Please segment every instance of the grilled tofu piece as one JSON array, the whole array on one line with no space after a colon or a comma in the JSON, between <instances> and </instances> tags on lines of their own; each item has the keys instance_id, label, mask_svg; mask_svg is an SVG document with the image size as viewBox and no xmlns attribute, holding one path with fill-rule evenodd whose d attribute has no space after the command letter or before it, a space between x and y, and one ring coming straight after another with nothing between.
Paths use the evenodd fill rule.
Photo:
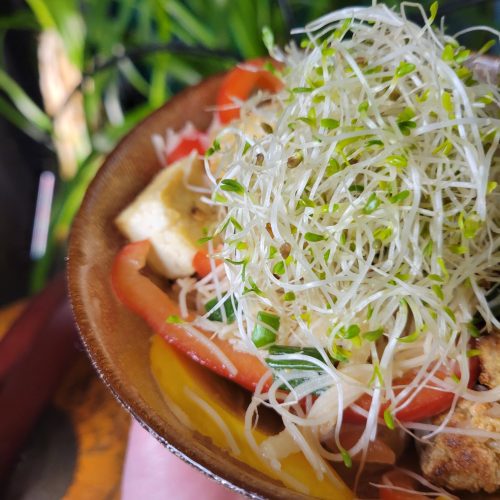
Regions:
<instances>
[{"instance_id":1,"label":"grilled tofu piece","mask_svg":"<svg viewBox=\"0 0 500 500\"><path fill-rule=\"evenodd\" d=\"M495 492L500 486L500 441L443 432L434 438L430 444L422 446L420 450L420 462L423 473L426 478L435 484L440 485L452 490L464 490L477 493L483 490L489 493ZM492 432L500 432L500 403L477 403L461 400L447 426L457 428L480 429ZM441 415L433 420L436 425L441 422L445 416Z\"/></svg>"},{"instance_id":2,"label":"grilled tofu piece","mask_svg":"<svg viewBox=\"0 0 500 500\"><path fill-rule=\"evenodd\" d=\"M185 277L195 273L192 263L195 253L200 249L196 241L202 237L204 228L210 227L216 220L216 210L201 201L201 194L189 188L188 185L206 187L206 177L203 162L191 155L160 171L152 181L137 197L131 204L120 213L115 222L122 233L131 241L150 240L152 248L148 262L155 271L170 279Z\"/></svg>"},{"instance_id":3,"label":"grilled tofu piece","mask_svg":"<svg viewBox=\"0 0 500 500\"><path fill-rule=\"evenodd\" d=\"M490 388L500 386L500 334L497 333L481 337L477 342L477 346L480 351L479 357L481 370L479 378L480 383Z\"/></svg>"}]
</instances>

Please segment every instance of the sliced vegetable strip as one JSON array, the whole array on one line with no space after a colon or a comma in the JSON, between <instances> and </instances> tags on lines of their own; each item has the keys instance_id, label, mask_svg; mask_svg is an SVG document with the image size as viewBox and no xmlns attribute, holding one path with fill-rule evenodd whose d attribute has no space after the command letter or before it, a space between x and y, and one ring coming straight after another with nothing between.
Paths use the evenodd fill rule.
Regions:
<instances>
[{"instance_id":1,"label":"sliced vegetable strip","mask_svg":"<svg viewBox=\"0 0 500 500\"><path fill-rule=\"evenodd\" d=\"M223 82L218 95L217 104L220 109L218 113L220 121L224 124L238 118L240 114L240 108L235 104L235 100L247 100L254 91L260 89L276 92L282 88L283 84L277 77L267 70L263 69L266 59L255 59L238 66L228 73Z\"/></svg>"},{"instance_id":2,"label":"sliced vegetable strip","mask_svg":"<svg viewBox=\"0 0 500 500\"><path fill-rule=\"evenodd\" d=\"M256 357L250 354L235 351L229 343L216 337L212 339L213 345L221 351L235 367L237 372L233 373L229 367L222 363L220 357L204 343L186 331L181 324L166 323L166 319L170 316L181 316L177 304L141 272L145 265L150 243L146 240L128 244L118 253L113 264L112 275L112 285L117 296L126 307L140 316L148 323L151 328L163 337L166 341L197 362L216 373L237 383L252 392L260 379L268 373L268 368ZM194 314L186 320L194 320ZM208 334L201 332L208 337Z\"/></svg>"}]
</instances>

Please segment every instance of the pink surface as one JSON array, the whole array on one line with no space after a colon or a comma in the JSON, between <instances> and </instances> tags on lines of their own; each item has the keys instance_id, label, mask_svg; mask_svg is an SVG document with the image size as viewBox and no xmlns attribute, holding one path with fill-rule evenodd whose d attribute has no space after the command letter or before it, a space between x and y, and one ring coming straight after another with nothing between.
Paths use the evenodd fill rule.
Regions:
<instances>
[{"instance_id":1,"label":"pink surface","mask_svg":"<svg viewBox=\"0 0 500 500\"><path fill-rule=\"evenodd\" d=\"M134 420L131 426L122 482L122 500L135 500L142 498L149 500L164 500L168 499L183 500L216 500L239 500L243 497L232 492L204 475L169 452Z\"/></svg>"}]
</instances>

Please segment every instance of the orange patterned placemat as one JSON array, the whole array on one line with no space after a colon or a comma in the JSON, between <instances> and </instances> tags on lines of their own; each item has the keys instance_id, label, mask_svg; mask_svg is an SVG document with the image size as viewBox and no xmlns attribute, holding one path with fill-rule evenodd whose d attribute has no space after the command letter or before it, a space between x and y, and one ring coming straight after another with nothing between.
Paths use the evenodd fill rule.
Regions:
<instances>
[{"instance_id":1,"label":"orange patterned placemat","mask_svg":"<svg viewBox=\"0 0 500 500\"><path fill-rule=\"evenodd\" d=\"M63 497L66 500L104 499L119 499L121 477L130 421L130 417L114 398L97 376L86 355L83 351L62 381L52 401L52 406L65 414L66 419L70 422L76 441L76 457L71 457L71 461L75 464L69 485ZM0 339L15 319L22 311L26 302L20 301L0 310ZM69 460L64 455L67 451L61 450L60 460ZM50 478L43 478L50 485Z\"/></svg>"}]
</instances>

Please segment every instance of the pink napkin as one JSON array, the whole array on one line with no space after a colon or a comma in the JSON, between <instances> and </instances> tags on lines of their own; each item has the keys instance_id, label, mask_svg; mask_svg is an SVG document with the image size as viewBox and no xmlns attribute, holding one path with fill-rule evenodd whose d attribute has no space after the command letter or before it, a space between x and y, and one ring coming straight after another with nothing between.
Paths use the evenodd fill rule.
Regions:
<instances>
[{"instance_id":1,"label":"pink napkin","mask_svg":"<svg viewBox=\"0 0 500 500\"><path fill-rule=\"evenodd\" d=\"M133 420L129 433L129 438L122 481L122 500L136 500L140 498L151 500L163 500L167 499L184 500L197 500L201 498L205 500L241 500L243 497L218 484L178 458L166 449L134 420Z\"/></svg>"}]
</instances>

